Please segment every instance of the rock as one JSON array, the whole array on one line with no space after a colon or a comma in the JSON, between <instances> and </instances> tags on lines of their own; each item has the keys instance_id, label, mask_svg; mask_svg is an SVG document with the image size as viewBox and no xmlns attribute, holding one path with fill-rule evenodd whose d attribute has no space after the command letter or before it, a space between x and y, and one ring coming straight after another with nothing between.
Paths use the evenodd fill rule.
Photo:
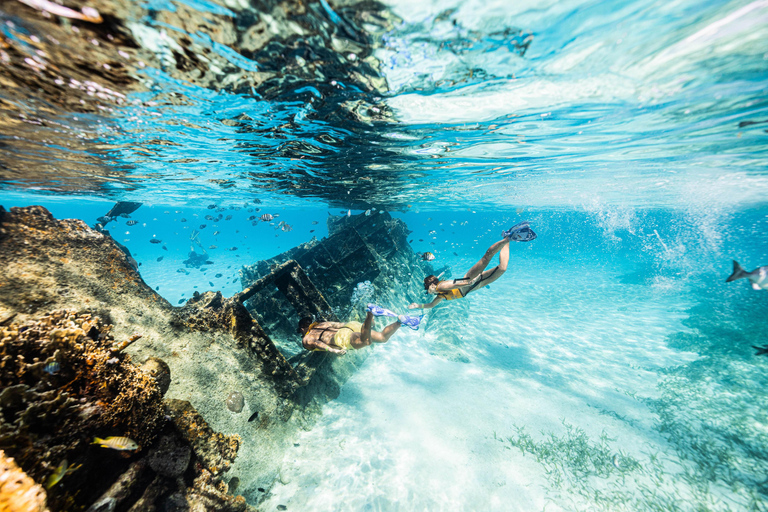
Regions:
<instances>
[{"instance_id":1,"label":"rock","mask_svg":"<svg viewBox=\"0 0 768 512\"><path fill-rule=\"evenodd\" d=\"M189 446L178 441L172 436L162 436L158 442L154 450L148 457L149 466L158 473L166 477L175 478L183 474L189 464L191 456L191 450Z\"/></svg>"},{"instance_id":2,"label":"rock","mask_svg":"<svg viewBox=\"0 0 768 512\"><path fill-rule=\"evenodd\" d=\"M169 413L177 429L185 441L191 445L195 455L199 460L213 475L217 475L228 470L235 459L241 441L238 435L225 436L212 430L207 423L192 406L189 402L180 400L170 399L165 401Z\"/></svg>"},{"instance_id":3,"label":"rock","mask_svg":"<svg viewBox=\"0 0 768 512\"><path fill-rule=\"evenodd\" d=\"M165 395L171 383L171 378L170 367L162 359L155 357L151 357L141 366L141 370L149 375L157 384L161 394Z\"/></svg>"},{"instance_id":4,"label":"rock","mask_svg":"<svg viewBox=\"0 0 768 512\"><path fill-rule=\"evenodd\" d=\"M244 404L244 397L240 392L236 391L232 391L228 396L226 400L226 404L228 409L233 412L239 413L243 410Z\"/></svg>"}]
</instances>

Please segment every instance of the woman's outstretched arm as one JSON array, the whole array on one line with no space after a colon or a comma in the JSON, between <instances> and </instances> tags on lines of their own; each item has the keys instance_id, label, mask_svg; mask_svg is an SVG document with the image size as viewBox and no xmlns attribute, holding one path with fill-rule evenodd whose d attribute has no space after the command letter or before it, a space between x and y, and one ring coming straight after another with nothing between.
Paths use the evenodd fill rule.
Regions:
<instances>
[{"instance_id":1,"label":"woman's outstretched arm","mask_svg":"<svg viewBox=\"0 0 768 512\"><path fill-rule=\"evenodd\" d=\"M432 302L425 304L417 303L413 303L409 305L409 309L415 309L419 308L424 309L431 309L444 299L441 297L436 297Z\"/></svg>"}]
</instances>

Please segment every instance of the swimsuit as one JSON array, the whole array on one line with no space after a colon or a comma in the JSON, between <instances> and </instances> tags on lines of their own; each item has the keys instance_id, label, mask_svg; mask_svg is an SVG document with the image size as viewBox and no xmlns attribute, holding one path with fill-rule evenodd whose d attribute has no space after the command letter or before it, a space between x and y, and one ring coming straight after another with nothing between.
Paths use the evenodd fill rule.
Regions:
<instances>
[{"instance_id":1,"label":"swimsuit","mask_svg":"<svg viewBox=\"0 0 768 512\"><path fill-rule=\"evenodd\" d=\"M362 323L355 321L351 321L346 324L337 331L333 339L334 344L342 349L349 350L353 349L351 343L352 333L356 332L360 334L362 327Z\"/></svg>"},{"instance_id":2,"label":"swimsuit","mask_svg":"<svg viewBox=\"0 0 768 512\"><path fill-rule=\"evenodd\" d=\"M456 288L457 289L451 289L447 291L438 293L437 296L441 297L446 300L452 300L465 297L463 296L465 295L461 293L460 289Z\"/></svg>"},{"instance_id":3,"label":"swimsuit","mask_svg":"<svg viewBox=\"0 0 768 512\"><path fill-rule=\"evenodd\" d=\"M437 293L436 295L446 300L452 300L465 297L468 293L472 291L476 288L481 285L482 282L492 277L498 269L498 266L493 269L493 271L486 277L482 277L465 292L464 293L458 288L456 288L442 292ZM453 280L454 284L458 281L466 280L467 278Z\"/></svg>"},{"instance_id":4,"label":"swimsuit","mask_svg":"<svg viewBox=\"0 0 768 512\"><path fill-rule=\"evenodd\" d=\"M352 321L337 329L333 337L332 343L338 347L345 350L349 350L353 349L351 342L352 332L361 332L362 324L356 321ZM318 336L318 340L323 342L322 337L325 332L334 330L337 328L327 327L326 328L318 329L320 332ZM317 322L311 324L307 330L308 333L319 323ZM326 350L321 348L316 348L311 351L317 351L326 352Z\"/></svg>"}]
</instances>

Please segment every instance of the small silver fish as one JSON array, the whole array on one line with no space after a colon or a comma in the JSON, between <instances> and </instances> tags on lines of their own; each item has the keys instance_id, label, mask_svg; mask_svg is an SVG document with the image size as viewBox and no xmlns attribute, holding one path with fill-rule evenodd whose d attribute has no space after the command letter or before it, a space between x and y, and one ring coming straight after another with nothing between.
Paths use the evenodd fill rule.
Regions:
<instances>
[{"instance_id":1,"label":"small silver fish","mask_svg":"<svg viewBox=\"0 0 768 512\"><path fill-rule=\"evenodd\" d=\"M433 253L429 252L426 252L422 254L421 258L425 261L432 261L435 259L435 255Z\"/></svg>"},{"instance_id":2,"label":"small silver fish","mask_svg":"<svg viewBox=\"0 0 768 512\"><path fill-rule=\"evenodd\" d=\"M125 437L119 437L111 436L103 439L95 437L92 444L97 444L105 448L109 448L122 451L130 451L138 449L138 444L129 438Z\"/></svg>"},{"instance_id":3,"label":"small silver fish","mask_svg":"<svg viewBox=\"0 0 768 512\"><path fill-rule=\"evenodd\" d=\"M216 231L212 234L215 236L219 235L220 233L220 231Z\"/></svg>"},{"instance_id":4,"label":"small silver fish","mask_svg":"<svg viewBox=\"0 0 768 512\"><path fill-rule=\"evenodd\" d=\"M617 469L621 469L619 462L619 454L614 454L613 458L612 459L612 463Z\"/></svg>"},{"instance_id":5,"label":"small silver fish","mask_svg":"<svg viewBox=\"0 0 768 512\"><path fill-rule=\"evenodd\" d=\"M747 278L751 283L752 288L755 290L768 290L768 266L762 266L748 273L737 261L733 260L733 273L727 278L726 282L730 282L742 278Z\"/></svg>"},{"instance_id":6,"label":"small silver fish","mask_svg":"<svg viewBox=\"0 0 768 512\"><path fill-rule=\"evenodd\" d=\"M291 231L293 229L293 227L286 223L282 223L284 224L281 226L282 231L287 232Z\"/></svg>"}]
</instances>

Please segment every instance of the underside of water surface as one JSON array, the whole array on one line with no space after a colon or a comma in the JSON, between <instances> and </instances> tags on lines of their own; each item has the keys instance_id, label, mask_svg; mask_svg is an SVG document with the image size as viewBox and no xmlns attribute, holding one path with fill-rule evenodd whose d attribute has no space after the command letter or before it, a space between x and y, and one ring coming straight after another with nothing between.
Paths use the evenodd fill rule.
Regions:
<instances>
[{"instance_id":1,"label":"underside of water surface","mask_svg":"<svg viewBox=\"0 0 768 512\"><path fill-rule=\"evenodd\" d=\"M345 218L404 222L413 269L391 262L380 275L421 276L427 262L446 279L460 278L515 224L527 220L537 239L510 243L507 265L495 253L486 269L500 265L501 278L466 295L422 311L407 306L433 300L421 287L382 277L372 298L397 297L398 303L379 304L400 314L425 314L419 331L401 327L387 343L361 349L370 353L311 421L285 433L285 449L265 456L248 450L256 422L207 419L242 439L241 452L223 482L260 510L508 510L704 511L768 510L768 282L758 280L768 254L768 1L643 1L274 0L64 0L57 9L45 1L6 0L0 4L0 204L5 209L41 204L58 219L79 219L120 244L147 285L177 309L208 290L230 298L248 288L250 267L300 247L322 243ZM300 339L262 323L287 360L302 355ZM333 313L362 319L366 302L355 295ZM128 214L106 215L117 202L142 203ZM76 18L84 6L99 10L100 23ZM736 262L752 275L727 283ZM171 384L172 398L188 396ZM216 405L229 415L222 395Z\"/></svg>"}]
</instances>

